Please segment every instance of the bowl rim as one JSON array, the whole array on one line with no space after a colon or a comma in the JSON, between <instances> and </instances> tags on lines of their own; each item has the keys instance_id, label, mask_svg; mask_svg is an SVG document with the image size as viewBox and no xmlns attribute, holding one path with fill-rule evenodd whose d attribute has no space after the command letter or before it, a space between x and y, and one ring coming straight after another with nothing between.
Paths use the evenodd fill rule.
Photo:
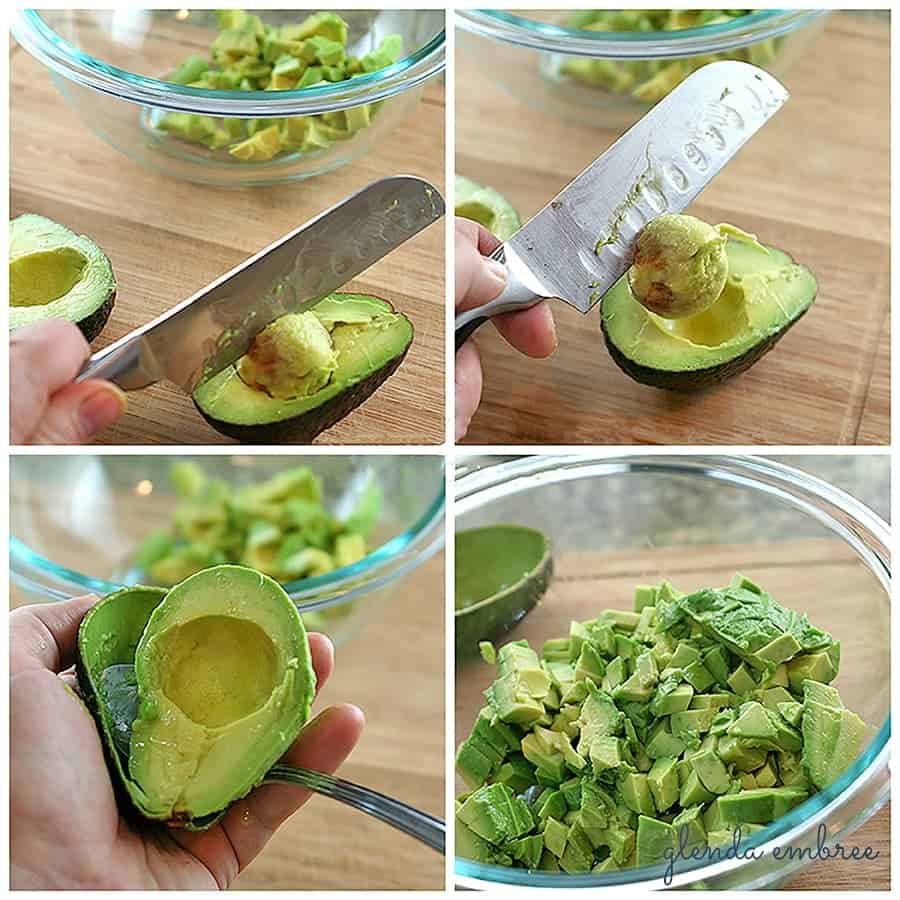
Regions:
<instances>
[{"instance_id":1,"label":"bowl rim","mask_svg":"<svg viewBox=\"0 0 900 900\"><path fill-rule=\"evenodd\" d=\"M475 507L474 499L497 496L505 483L524 478L526 484L555 483L580 477L647 472L684 474L711 478L766 493L798 507L844 539L863 559L890 599L890 562L891 530L885 521L865 504L820 478L784 464L753 455L603 452L594 454L573 453L516 459L482 467L459 467L455 476L454 507L456 517ZM866 749L832 785L817 793L740 844L742 849L768 854L825 823L829 815L880 778L887 780L887 787L874 785L879 794L865 813L844 826L853 831L886 802L890 784L886 774L890 752L891 709ZM670 884L665 882L666 864L607 873L565 874L533 872L474 861L457 856L453 862L457 885L474 888L492 887L573 888L638 885L648 888L683 888L698 880L735 873L747 860L700 861L680 867ZM823 500L846 520L827 522L828 512L815 510L807 496ZM867 555L859 552L866 535L876 543Z\"/></svg>"},{"instance_id":2,"label":"bowl rim","mask_svg":"<svg viewBox=\"0 0 900 900\"><path fill-rule=\"evenodd\" d=\"M219 89L194 88L144 76L110 65L80 50L56 32L42 17L38 9L19 9L14 12L10 26L13 36L22 47L56 74L87 88L136 104L174 111L225 117L263 118L308 115L341 110L389 98L430 80L444 70L446 28L441 28L425 45L388 67L344 81L305 88L301 90L237 92Z\"/></svg>"},{"instance_id":3,"label":"bowl rim","mask_svg":"<svg viewBox=\"0 0 900 900\"><path fill-rule=\"evenodd\" d=\"M443 546L446 481L446 464L442 457L434 457L439 459L437 492L426 510L407 528L390 538L360 560L350 565L335 569L326 574L280 584L302 612L312 612L347 602L388 585L418 566ZM11 579L29 590L41 593L53 600L67 600L73 596L71 590L60 590L28 574L34 570L53 581L70 585L84 593L96 593L102 596L128 586L121 583L93 577L54 563L13 535L10 528L9 541L9 566ZM422 454L430 458L434 454Z\"/></svg>"},{"instance_id":4,"label":"bowl rim","mask_svg":"<svg viewBox=\"0 0 900 900\"><path fill-rule=\"evenodd\" d=\"M829 9L790 10L786 9L760 10L727 22L674 31L624 32L593 32L534 21L503 10L489 9L456 9L456 21L462 30L483 37L544 52L599 58L622 59L674 58L729 51L788 33L828 14Z\"/></svg>"}]
</instances>

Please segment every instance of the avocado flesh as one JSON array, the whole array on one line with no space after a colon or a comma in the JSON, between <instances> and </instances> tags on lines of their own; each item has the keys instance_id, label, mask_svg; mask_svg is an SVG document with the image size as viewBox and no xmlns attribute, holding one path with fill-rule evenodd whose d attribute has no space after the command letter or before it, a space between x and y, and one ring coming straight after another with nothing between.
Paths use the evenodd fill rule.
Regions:
<instances>
[{"instance_id":1,"label":"avocado flesh","mask_svg":"<svg viewBox=\"0 0 900 900\"><path fill-rule=\"evenodd\" d=\"M330 334L336 356L335 368L327 383L313 394L281 399L246 383L240 376L241 361L202 384L192 397L203 417L217 430L236 439L249 442L310 441L365 401L400 365L413 338L412 323L385 301L368 295L336 293L324 299L311 310Z\"/></svg>"},{"instance_id":2,"label":"avocado flesh","mask_svg":"<svg viewBox=\"0 0 900 900\"><path fill-rule=\"evenodd\" d=\"M667 582L635 589L633 612L605 608L592 620L571 623L568 636L546 639L540 652L523 640L508 642L496 650L496 678L484 693L487 702L457 754L456 767L468 790L457 799L457 818L482 840L459 843L457 853L479 860L519 868L534 868L533 860L512 852L525 839L540 839L563 871L586 871L612 857L617 866L647 866L665 859L667 849L687 844L699 848L731 842L738 826L743 840L830 785L858 759L871 729L842 704L838 691L827 683L836 673L831 668L811 667L823 680L804 679L801 691L791 687L785 664L838 646L832 636L811 624L806 615L781 605L758 585L738 573L727 586L682 594ZM511 830L505 790L514 771L516 796L527 804L534 817L530 828L525 814L516 817L526 830Z\"/></svg>"},{"instance_id":3,"label":"avocado flesh","mask_svg":"<svg viewBox=\"0 0 900 900\"><path fill-rule=\"evenodd\" d=\"M10 221L9 234L9 326L11 330L51 318L62 318L76 323L89 341L96 337L105 325L114 304L116 283L110 262L99 246L85 236L76 234L64 226L38 215L24 214Z\"/></svg>"},{"instance_id":4,"label":"avocado flesh","mask_svg":"<svg viewBox=\"0 0 900 900\"><path fill-rule=\"evenodd\" d=\"M455 215L478 222L503 242L521 227L521 220L517 211L503 195L492 188L482 186L467 178L457 175L455 181Z\"/></svg>"},{"instance_id":5,"label":"avocado flesh","mask_svg":"<svg viewBox=\"0 0 900 900\"><path fill-rule=\"evenodd\" d=\"M745 242L728 241L726 249L729 265L729 276L720 298L705 312L684 319L668 320L649 312L632 296L626 276L619 280L602 299L601 324L607 346L616 363L635 380L657 387L674 390L696 390L710 387L748 368L770 349L806 311L815 299L817 289L816 280L808 269L793 262L787 254L774 248L761 248Z\"/></svg>"},{"instance_id":6,"label":"avocado flesh","mask_svg":"<svg viewBox=\"0 0 900 900\"><path fill-rule=\"evenodd\" d=\"M85 618L79 631L79 682L102 731L108 759L131 803L143 817L193 829L210 827L233 801L247 794L286 751L308 717L316 683L305 631L295 606L276 582L250 569L237 566L220 566L195 574L172 589L130 588L104 598ZM111 667L125 667L132 662L137 692L137 715L132 723L128 755L122 754L122 702L116 707L104 688Z\"/></svg>"},{"instance_id":7,"label":"avocado flesh","mask_svg":"<svg viewBox=\"0 0 900 900\"><path fill-rule=\"evenodd\" d=\"M455 538L456 571L455 576L455 644L457 656L475 655L481 641L491 641L508 631L528 613L546 592L552 573L552 559L548 540L540 531L522 526L500 525L460 531Z\"/></svg>"}]
</instances>

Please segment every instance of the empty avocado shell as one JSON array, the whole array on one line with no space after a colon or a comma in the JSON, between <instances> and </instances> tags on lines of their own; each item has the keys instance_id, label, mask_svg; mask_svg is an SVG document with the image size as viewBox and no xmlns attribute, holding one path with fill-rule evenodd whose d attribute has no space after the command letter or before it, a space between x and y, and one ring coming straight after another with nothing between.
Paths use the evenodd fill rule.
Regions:
<instances>
[{"instance_id":1,"label":"empty avocado shell","mask_svg":"<svg viewBox=\"0 0 900 900\"><path fill-rule=\"evenodd\" d=\"M455 538L455 646L458 657L476 653L480 642L494 640L507 632L531 610L546 592L552 573L553 566L549 541L545 535L535 529L517 525L494 525L460 531Z\"/></svg>"},{"instance_id":2,"label":"empty avocado shell","mask_svg":"<svg viewBox=\"0 0 900 900\"><path fill-rule=\"evenodd\" d=\"M87 614L79 627L77 670L79 688L101 732L105 754L124 809L172 826L203 830L218 821L231 803L251 791L293 742L308 717L316 683L306 633L294 603L275 581L253 570L237 566L219 566L199 572L170 589L130 586L104 597Z\"/></svg>"}]
</instances>

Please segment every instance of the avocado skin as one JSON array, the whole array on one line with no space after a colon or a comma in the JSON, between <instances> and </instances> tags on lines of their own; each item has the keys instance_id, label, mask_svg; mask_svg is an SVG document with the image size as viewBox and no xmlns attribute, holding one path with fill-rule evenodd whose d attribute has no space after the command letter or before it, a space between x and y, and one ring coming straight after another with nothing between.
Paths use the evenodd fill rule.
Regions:
<instances>
[{"instance_id":1,"label":"avocado skin","mask_svg":"<svg viewBox=\"0 0 900 900\"><path fill-rule=\"evenodd\" d=\"M608 335L605 322L601 316L601 327L607 348L612 358L619 368L635 381L656 388L678 392L696 392L711 388L747 370L774 347L782 337L807 311L809 306L775 333L761 341L739 356L718 365L696 370L676 371L657 369L639 364L627 357L613 342Z\"/></svg>"},{"instance_id":2,"label":"avocado skin","mask_svg":"<svg viewBox=\"0 0 900 900\"><path fill-rule=\"evenodd\" d=\"M110 316L114 306L116 297L116 290L113 290L104 302L91 314L85 318L75 322L87 341L90 343L100 334Z\"/></svg>"},{"instance_id":3,"label":"avocado skin","mask_svg":"<svg viewBox=\"0 0 900 900\"><path fill-rule=\"evenodd\" d=\"M524 582L516 589L486 605L479 604L457 611L454 619L455 653L458 659L477 655L480 641L494 641L511 630L538 602L546 592L553 574L553 561L549 548L536 569L528 575Z\"/></svg>"},{"instance_id":4,"label":"avocado skin","mask_svg":"<svg viewBox=\"0 0 900 900\"><path fill-rule=\"evenodd\" d=\"M319 406L301 415L278 422L255 425L238 425L217 420L206 414L194 400L194 405L209 425L217 431L242 443L263 444L311 443L319 434L333 426L365 401L400 367L412 342L402 353L368 376Z\"/></svg>"}]
</instances>

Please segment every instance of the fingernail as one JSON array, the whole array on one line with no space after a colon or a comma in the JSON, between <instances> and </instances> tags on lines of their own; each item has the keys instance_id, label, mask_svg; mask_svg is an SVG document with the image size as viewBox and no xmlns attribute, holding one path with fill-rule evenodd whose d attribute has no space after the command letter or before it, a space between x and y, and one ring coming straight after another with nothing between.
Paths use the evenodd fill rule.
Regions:
<instances>
[{"instance_id":1,"label":"fingernail","mask_svg":"<svg viewBox=\"0 0 900 900\"><path fill-rule=\"evenodd\" d=\"M486 266L494 278L498 280L500 284L505 285L508 277L506 267L498 261L493 259L488 258L484 260Z\"/></svg>"},{"instance_id":2,"label":"fingernail","mask_svg":"<svg viewBox=\"0 0 900 900\"><path fill-rule=\"evenodd\" d=\"M551 314L550 319L550 326L552 331L553 341L553 348L551 354L555 353L558 348L558 338L556 326L554 317Z\"/></svg>"},{"instance_id":3,"label":"fingernail","mask_svg":"<svg viewBox=\"0 0 900 900\"><path fill-rule=\"evenodd\" d=\"M118 419L127 407L127 399L125 393L111 383L99 383L94 391L85 398L78 407L78 415L84 425L87 432L92 435L97 433Z\"/></svg>"}]
</instances>

